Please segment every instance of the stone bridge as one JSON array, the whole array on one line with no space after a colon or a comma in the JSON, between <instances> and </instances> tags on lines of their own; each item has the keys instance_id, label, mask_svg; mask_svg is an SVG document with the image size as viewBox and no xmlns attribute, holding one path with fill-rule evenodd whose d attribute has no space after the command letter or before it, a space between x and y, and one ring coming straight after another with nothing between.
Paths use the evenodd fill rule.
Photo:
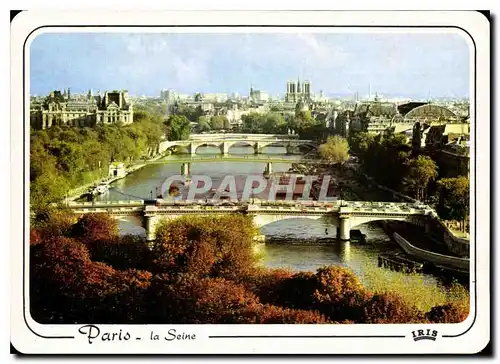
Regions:
<instances>
[{"instance_id":1,"label":"stone bridge","mask_svg":"<svg viewBox=\"0 0 500 364\"><path fill-rule=\"evenodd\" d=\"M296 134L262 134L240 133L206 133L202 134L190 134L189 140L225 140L229 139L234 140L234 139L247 140L259 140L270 139L293 140L298 140L299 136Z\"/></svg>"},{"instance_id":2,"label":"stone bridge","mask_svg":"<svg viewBox=\"0 0 500 364\"><path fill-rule=\"evenodd\" d=\"M70 202L67 207L76 215L89 213L106 213L116 217L131 215L140 216L148 241L154 240L156 227L161 220L169 220L188 215L198 214L211 215L219 215L231 213L241 213L251 216L256 226L261 227L281 220L302 218L315 220L324 219L329 225L337 226L337 238L349 241L350 229L362 224L379 220L393 220L406 221L416 225L427 226L427 221L436 217L435 213L429 206L409 203L343 201L341 206L340 202L292 201L271 201L254 204L244 202L234 203L216 203L201 201L181 201L165 203L147 204L141 200L133 201L111 201L95 203L89 202L80 203Z\"/></svg>"},{"instance_id":3,"label":"stone bridge","mask_svg":"<svg viewBox=\"0 0 500 364\"><path fill-rule=\"evenodd\" d=\"M311 140L301 140L279 137L266 137L252 138L234 137L221 139L219 138L207 138L205 139L195 139L176 141L165 141L160 143L159 152L162 153L168 150L176 147L186 149L188 154L195 155L198 148L204 146L212 146L218 148L222 155L228 155L231 147L236 146L251 146L254 150L254 154L260 154L265 147L281 147L286 148L287 154L294 154L303 147L307 148L309 150L313 150L317 148L317 143Z\"/></svg>"}]
</instances>

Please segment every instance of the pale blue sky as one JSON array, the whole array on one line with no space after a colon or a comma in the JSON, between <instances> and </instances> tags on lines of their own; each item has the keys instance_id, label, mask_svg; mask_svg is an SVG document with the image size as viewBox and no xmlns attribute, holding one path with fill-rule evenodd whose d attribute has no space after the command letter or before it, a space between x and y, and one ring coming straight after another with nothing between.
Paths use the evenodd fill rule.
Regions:
<instances>
[{"instance_id":1,"label":"pale blue sky","mask_svg":"<svg viewBox=\"0 0 500 364\"><path fill-rule=\"evenodd\" d=\"M51 90L69 87L75 92L94 90L128 89L131 95L158 95L161 89L170 88L182 93L207 92L236 92L247 95L251 82L255 89L265 90L273 94L285 94L287 79L310 79L313 92L323 91L326 95L348 94L358 90L361 96L367 94L370 83L373 94L376 90L385 95L418 98L427 96L429 92L434 97L467 97L469 93L469 57L467 44L461 36L450 34L324 34L315 33L277 34L229 34L65 33L46 33L35 38L31 46L31 94L45 95Z\"/></svg>"}]
</instances>

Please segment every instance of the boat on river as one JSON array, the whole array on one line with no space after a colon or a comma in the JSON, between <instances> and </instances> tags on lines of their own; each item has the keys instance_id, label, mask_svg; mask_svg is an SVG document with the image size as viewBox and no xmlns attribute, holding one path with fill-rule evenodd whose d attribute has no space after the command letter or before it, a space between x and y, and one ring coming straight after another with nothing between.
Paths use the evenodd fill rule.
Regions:
<instances>
[{"instance_id":1,"label":"boat on river","mask_svg":"<svg viewBox=\"0 0 500 364\"><path fill-rule=\"evenodd\" d=\"M93 187L89 189L88 195L91 196L95 196L103 194L109 191L109 183L105 182L102 182Z\"/></svg>"},{"instance_id":2,"label":"boat on river","mask_svg":"<svg viewBox=\"0 0 500 364\"><path fill-rule=\"evenodd\" d=\"M409 255L402 253L397 253L390 252L378 255L378 266L381 267L387 268L391 270L400 271L407 273L414 272L422 272L424 269L424 262L421 261Z\"/></svg>"}]
</instances>

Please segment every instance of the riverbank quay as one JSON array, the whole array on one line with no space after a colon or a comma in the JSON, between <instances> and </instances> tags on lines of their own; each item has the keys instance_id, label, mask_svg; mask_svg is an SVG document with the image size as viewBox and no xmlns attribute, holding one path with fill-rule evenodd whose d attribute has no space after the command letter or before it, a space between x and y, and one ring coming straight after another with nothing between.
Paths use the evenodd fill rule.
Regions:
<instances>
[{"instance_id":1,"label":"riverbank quay","mask_svg":"<svg viewBox=\"0 0 500 364\"><path fill-rule=\"evenodd\" d=\"M147 166L146 162L145 164L134 164L127 166L124 174L117 176L109 176L104 178L98 179L92 182L78 187L69 191L66 197L63 201L66 205L68 203L84 197L88 193L89 189L96 185L101 183L105 183L110 184L114 182L124 178L138 170ZM161 153L145 161L154 161L169 155L167 151L166 153Z\"/></svg>"},{"instance_id":2,"label":"riverbank quay","mask_svg":"<svg viewBox=\"0 0 500 364\"><path fill-rule=\"evenodd\" d=\"M419 259L432 267L433 270L440 270L450 275L468 280L470 265L470 261L468 257L462 257L447 249L446 245L435 240L430 235L418 230L418 227L410 226L405 226L396 222L387 222L383 221L381 225L386 233L401 247L404 252Z\"/></svg>"},{"instance_id":3,"label":"riverbank quay","mask_svg":"<svg viewBox=\"0 0 500 364\"><path fill-rule=\"evenodd\" d=\"M348 168L351 172L348 178L344 180L346 187L356 192L354 194L361 197L366 200L372 199L372 196L377 197L379 193L383 201L388 201L392 195L393 201L402 202L420 203L419 201L401 193L379 184L371 177L353 168ZM445 243L450 251L460 256L468 256L469 252L469 235L452 228L448 223L435 216L435 221L430 230L431 234L435 240ZM365 181L369 183L371 193L367 193L363 186Z\"/></svg>"},{"instance_id":4,"label":"riverbank quay","mask_svg":"<svg viewBox=\"0 0 500 364\"><path fill-rule=\"evenodd\" d=\"M427 229L400 223L402 231L397 232L403 237L415 238L422 237L421 241L410 241L417 249L410 249L405 253L416 256L432 256L432 254L440 254L446 256L451 256L463 259L468 259L470 255L470 242L467 235L461 234L457 234L447 226L446 222L442 221L436 214L427 222ZM357 199L376 201L380 200L417 203L418 201L410 197L379 184L371 177L363 173L356 168L351 168L348 164L340 174L336 168L331 168L331 172L334 176L334 183L338 185L342 184L344 198ZM386 231L387 235L396 243L400 244L392 231ZM387 229L383 222L378 224L385 230ZM446 269L450 270L455 269L455 267L447 265ZM421 248L424 252L422 253L416 250ZM465 263L460 263L462 268ZM464 269L459 269L460 273ZM439 257L436 262L440 261Z\"/></svg>"}]
</instances>

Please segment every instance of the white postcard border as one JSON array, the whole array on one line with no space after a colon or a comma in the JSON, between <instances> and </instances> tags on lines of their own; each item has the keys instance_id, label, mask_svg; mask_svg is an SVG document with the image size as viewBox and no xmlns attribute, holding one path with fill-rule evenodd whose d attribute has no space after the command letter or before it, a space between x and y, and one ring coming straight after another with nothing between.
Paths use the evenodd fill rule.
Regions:
<instances>
[{"instance_id":1,"label":"white postcard border","mask_svg":"<svg viewBox=\"0 0 500 364\"><path fill-rule=\"evenodd\" d=\"M162 12L147 12L30 11L17 14L11 25L11 204L12 227L11 250L11 340L16 349L24 353L187 353L441 353L476 352L482 349L489 340L489 261L490 242L489 213L489 163L490 154L489 23L479 12L424 12L420 11L402 12L295 11L291 12L230 12L226 11ZM471 208L471 237L471 277L471 316L461 324L343 325L96 325L103 331L130 332L132 337L129 341L102 342L97 340L90 345L86 337L77 331L84 325L39 325L26 313L26 322L21 307L29 307L29 298L27 294L23 303L23 289L28 289L27 274L24 283L21 278L27 269L28 257L23 250L28 248L28 226L23 232L23 215L28 223L27 209L20 201L20 196L29 196L29 184L22 180L23 146L29 151L29 136L23 135L23 112L29 115L29 105L24 103L29 97L29 52L27 52L23 71L23 48L26 39L32 39L37 32L55 31L86 31L98 29L83 27L105 25L104 31L127 31L127 28L110 28L110 26L149 26L166 24L180 26L234 26L237 32L246 30L245 25L305 26L298 31L315 31L315 26L402 26L406 27L429 26L460 27L468 33L475 44L476 62L471 61L471 125L471 139L474 146L471 150L471 205L476 207L476 213ZM183 342L153 341L149 339L151 331L167 337L169 329L195 333L198 340ZM427 328L440 332L436 342L413 342L410 331ZM191 28L197 32L225 31L223 28ZM29 177L29 153L25 153L25 175ZM275 31L276 28L249 28L249 31ZM185 31L190 28L167 28L163 31ZM26 71L26 82L23 96L23 72ZM83 26L80 28L53 28L59 26ZM161 31L161 28L150 28L146 31ZM336 28L318 28L321 32ZM54 338L64 336L75 338ZM243 336L260 336L251 338Z\"/></svg>"}]
</instances>

